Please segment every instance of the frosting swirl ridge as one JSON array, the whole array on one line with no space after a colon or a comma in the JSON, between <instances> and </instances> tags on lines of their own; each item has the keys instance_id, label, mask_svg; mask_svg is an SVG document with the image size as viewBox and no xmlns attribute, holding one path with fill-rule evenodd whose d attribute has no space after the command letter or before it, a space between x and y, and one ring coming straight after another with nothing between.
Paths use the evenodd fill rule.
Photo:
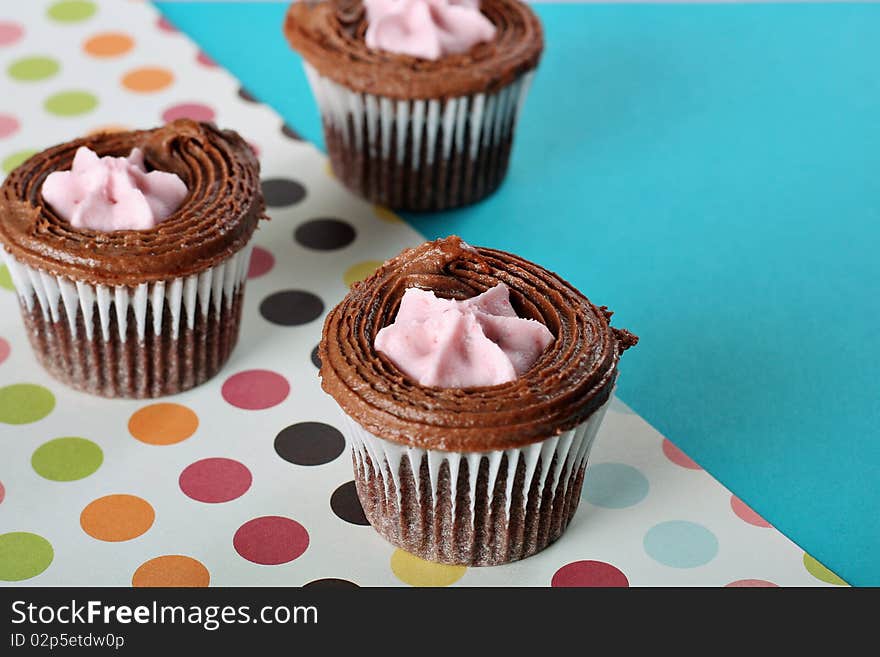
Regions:
<instances>
[{"instance_id":1,"label":"frosting swirl ridge","mask_svg":"<svg viewBox=\"0 0 880 657\"><path fill-rule=\"evenodd\" d=\"M520 447L566 431L581 423L608 399L615 384L619 355L638 341L634 334L609 326L610 311L596 306L555 274L512 254L492 249L470 247L454 236L409 249L384 264L371 277L355 285L345 299L326 316L320 347L322 386L351 418L373 434L400 444L450 451L484 451ZM543 322L555 338L530 369L512 381L489 387L443 388L420 386L374 348L376 332L392 323L405 290L414 287L432 291L439 297L462 300L473 297L503 282L510 289L510 300L518 315Z\"/></svg>"},{"instance_id":2,"label":"frosting swirl ridge","mask_svg":"<svg viewBox=\"0 0 880 657\"><path fill-rule=\"evenodd\" d=\"M181 119L156 129L93 135L52 147L32 157L8 176L0 189L0 241L15 258L38 269L75 280L112 285L130 285L192 275L208 269L244 247L266 210L260 187L259 164L247 143L236 132L220 130L210 124ZM75 228L46 202L41 193L42 184L51 173L70 168L77 149L86 146L102 156L126 156L135 148L141 149L147 169L175 173L185 184L188 191L179 208L153 229L104 232L86 228Z\"/></svg>"},{"instance_id":3,"label":"frosting swirl ridge","mask_svg":"<svg viewBox=\"0 0 880 657\"><path fill-rule=\"evenodd\" d=\"M359 0L325 0L318 2L296 2L290 5L283 29L289 42L320 74L358 92L403 99L422 99L456 97L482 92L490 93L499 90L524 73L537 67L543 47L543 33L538 18L528 6L518 0L482 0L479 11L496 29L491 40L480 42L465 51L429 59L368 47L366 35L369 25L367 14Z\"/></svg>"}]
</instances>

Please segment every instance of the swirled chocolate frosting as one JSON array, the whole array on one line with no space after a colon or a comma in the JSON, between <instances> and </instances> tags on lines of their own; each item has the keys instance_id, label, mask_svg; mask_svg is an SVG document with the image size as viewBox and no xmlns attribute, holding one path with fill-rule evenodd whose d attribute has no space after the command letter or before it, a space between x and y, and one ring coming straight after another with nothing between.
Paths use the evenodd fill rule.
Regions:
<instances>
[{"instance_id":1,"label":"swirled chocolate frosting","mask_svg":"<svg viewBox=\"0 0 880 657\"><path fill-rule=\"evenodd\" d=\"M236 132L216 129L213 125L182 119L152 130L99 134L61 144L38 153L12 172L0 187L0 241L17 260L52 274L95 284L130 285L189 276L208 269L244 247L266 210L260 187L259 164L247 143ZM178 210L153 229L104 232L74 228L45 202L40 191L44 180L53 171L69 169L78 147L87 146L99 155L126 156L136 147L142 149L147 168L178 174L189 190Z\"/></svg>"},{"instance_id":2,"label":"swirled chocolate frosting","mask_svg":"<svg viewBox=\"0 0 880 657\"><path fill-rule=\"evenodd\" d=\"M514 448L543 440L579 425L610 397L615 382L619 355L638 341L636 335L610 326L608 308L598 307L556 275L511 253L485 248L472 248L454 236L409 249L387 262L369 278L353 286L348 296L327 315L320 347L322 386L350 417L372 434L397 443L430 449L470 452ZM433 291L437 296L456 299L471 298L500 283L506 283L517 315L544 322L555 339L530 369L513 381L492 387L444 388L420 386L406 376L373 347L376 333L394 320L403 292L411 286Z\"/></svg>"},{"instance_id":3,"label":"swirled chocolate frosting","mask_svg":"<svg viewBox=\"0 0 880 657\"><path fill-rule=\"evenodd\" d=\"M480 10L497 28L493 41L474 46L469 52L445 56L433 61L367 48L364 37L367 27L366 18L357 0L323 0L319 2L296 1L289 7L284 26L284 32L293 49L297 51L322 75L355 91L400 99L423 99L456 97L483 92L490 93L502 88L525 72L536 68L543 48L543 34L539 20L529 7L518 0L482 0Z\"/></svg>"}]
</instances>

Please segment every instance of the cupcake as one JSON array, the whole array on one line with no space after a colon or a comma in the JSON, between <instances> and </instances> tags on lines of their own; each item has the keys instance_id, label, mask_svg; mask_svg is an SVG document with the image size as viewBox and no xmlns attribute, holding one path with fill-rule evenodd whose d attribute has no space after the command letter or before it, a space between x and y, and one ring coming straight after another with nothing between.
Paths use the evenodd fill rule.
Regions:
<instances>
[{"instance_id":1,"label":"cupcake","mask_svg":"<svg viewBox=\"0 0 880 657\"><path fill-rule=\"evenodd\" d=\"M578 506L588 454L614 390L620 354L638 341L632 333L609 326L611 311L595 305L555 274L507 252L469 246L454 236L404 251L358 285L326 316L320 348L322 387L343 409L351 445L357 492L369 522L389 542L427 560L453 564L494 565L526 558L544 548L562 535Z\"/></svg>"},{"instance_id":2,"label":"cupcake","mask_svg":"<svg viewBox=\"0 0 880 657\"><path fill-rule=\"evenodd\" d=\"M300 53L322 116L326 144L335 176L354 192L370 200L399 210L436 211L474 203L492 193L501 184L507 169L516 121L543 48L542 28L536 15L519 0L325 0L317 2L295 2L289 9L283 29L290 44Z\"/></svg>"},{"instance_id":3,"label":"cupcake","mask_svg":"<svg viewBox=\"0 0 880 657\"><path fill-rule=\"evenodd\" d=\"M174 394L196 386L217 373L236 344L250 252L248 244L265 209L260 186L259 165L248 145L237 133L181 119L158 129L95 135L52 147L30 158L9 175L0 189L0 251L18 293L23 317L35 356L50 374L74 388L102 396L143 398Z\"/></svg>"}]
</instances>

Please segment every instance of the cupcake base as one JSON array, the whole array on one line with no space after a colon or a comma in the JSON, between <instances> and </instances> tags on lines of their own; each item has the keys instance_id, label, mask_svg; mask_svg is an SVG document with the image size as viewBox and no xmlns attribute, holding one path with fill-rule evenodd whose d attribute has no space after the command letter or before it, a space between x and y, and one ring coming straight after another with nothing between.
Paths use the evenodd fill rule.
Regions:
<instances>
[{"instance_id":1,"label":"cupcake base","mask_svg":"<svg viewBox=\"0 0 880 657\"><path fill-rule=\"evenodd\" d=\"M150 398L180 393L202 383L216 374L227 360L237 342L251 248L247 247L212 268L188 277L141 284L135 287L94 284L56 276L21 263L4 250L0 249L18 293L22 314L32 348L37 359L50 374L67 385L86 392L107 397Z\"/></svg>"},{"instance_id":2,"label":"cupcake base","mask_svg":"<svg viewBox=\"0 0 880 657\"><path fill-rule=\"evenodd\" d=\"M82 315L77 316L78 330L73 334L61 308L61 321L46 321L39 309L21 309L34 353L41 365L55 378L75 389L104 397L151 398L175 394L192 388L210 379L223 367L237 342L244 294L238 290L229 306L225 305L217 317L197 313L193 328L183 327L178 336L172 337L171 313L166 305L163 310L161 334L146 333L142 341L138 337L133 310L129 309L125 340L120 339L115 310L111 305L110 340L80 340L75 336L86 334ZM152 309L147 310L147 322L153 322ZM92 330L100 332L100 326L95 325Z\"/></svg>"},{"instance_id":3,"label":"cupcake base","mask_svg":"<svg viewBox=\"0 0 880 657\"><path fill-rule=\"evenodd\" d=\"M439 499L436 505L420 503L419 498L431 495L424 485L427 475L427 463L422 464L420 494L407 464L400 471L402 508L398 510L395 498L397 490L387 491L368 456L363 466L354 458L356 488L367 518L372 526L390 543L424 559L441 563L480 566L498 565L526 558L542 550L559 538L567 527L578 506L584 475L583 466L573 473L567 482L560 482L555 491L548 488L539 494L532 483L523 509L521 492L515 496L509 518L505 518L505 495L507 466L506 455L501 464L503 474L496 481L490 496L488 488L488 463L483 461L478 471L474 505L475 515L472 522L464 522L454 516L449 468L441 467L438 481ZM466 480L471 476L466 463L459 472L456 488L457 506L468 505ZM513 487L519 491L524 489L524 467L520 462L514 475ZM552 470L557 465L554 459L550 466Z\"/></svg>"},{"instance_id":4,"label":"cupcake base","mask_svg":"<svg viewBox=\"0 0 880 657\"><path fill-rule=\"evenodd\" d=\"M528 71L496 91L452 98L437 98L406 100L355 92L321 75L307 63L305 69L321 112L326 145L334 173L341 182L358 195L397 210L420 211L438 211L475 203L495 191L506 175L517 120L534 73Z\"/></svg>"},{"instance_id":5,"label":"cupcake base","mask_svg":"<svg viewBox=\"0 0 880 657\"><path fill-rule=\"evenodd\" d=\"M503 136L499 142L480 150L476 158L470 158L467 153L456 152L447 160L428 162L426 153L412 154L408 147L402 160L397 158L393 148L389 158L371 156L368 151L350 151L342 134L330 124L324 123L324 135L334 175L352 192L373 202L399 210L416 212L445 210L473 204L492 194L501 184L506 174L512 142L512 131ZM392 129L392 143L396 143L395 129ZM407 145L413 139L410 133L407 137ZM355 129L349 118L349 130Z\"/></svg>"},{"instance_id":6,"label":"cupcake base","mask_svg":"<svg viewBox=\"0 0 880 657\"><path fill-rule=\"evenodd\" d=\"M443 563L476 566L497 565L523 559L544 549L563 534L578 507L589 452L608 404L575 429L523 448L481 453L465 454L404 447L374 436L347 418L353 445L353 462L357 492L369 523L389 542L426 560Z\"/></svg>"}]
</instances>

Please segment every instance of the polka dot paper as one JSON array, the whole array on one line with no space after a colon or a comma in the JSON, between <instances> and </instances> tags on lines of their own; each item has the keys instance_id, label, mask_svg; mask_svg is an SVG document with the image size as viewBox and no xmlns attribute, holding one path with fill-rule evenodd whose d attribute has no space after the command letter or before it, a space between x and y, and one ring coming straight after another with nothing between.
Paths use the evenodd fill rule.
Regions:
<instances>
[{"instance_id":1,"label":"polka dot paper","mask_svg":"<svg viewBox=\"0 0 880 657\"><path fill-rule=\"evenodd\" d=\"M751 586L846 585L834 573L806 554L617 399L613 401L591 454L579 510L563 538L539 555L502 567L470 568L427 563L388 544L369 527L356 494L341 412L319 388L317 347L323 318L354 282L370 274L381 262L423 239L393 213L350 196L332 177L324 157L145 3L86 0L37 0L0 11L0 171L5 175L32 154L48 146L93 131L149 127L184 116L239 130L259 156L270 221L260 225L250 263L239 345L218 377L187 393L158 400L109 400L75 392L54 381L35 362L24 331L9 272L0 267L0 585L127 586L217 586L246 585L346 587L385 585L418 586L637 586L654 585Z\"/></svg>"}]
</instances>

